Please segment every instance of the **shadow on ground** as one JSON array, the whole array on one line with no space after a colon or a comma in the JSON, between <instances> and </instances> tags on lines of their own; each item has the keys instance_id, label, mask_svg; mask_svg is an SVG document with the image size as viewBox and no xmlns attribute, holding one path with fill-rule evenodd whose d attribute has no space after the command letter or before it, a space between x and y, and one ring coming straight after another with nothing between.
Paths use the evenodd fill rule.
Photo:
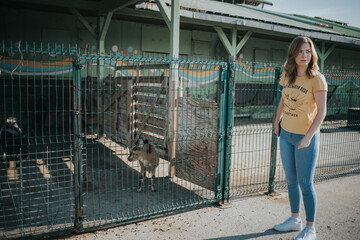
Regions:
<instances>
[{"instance_id":1,"label":"shadow on ground","mask_svg":"<svg viewBox=\"0 0 360 240\"><path fill-rule=\"evenodd\" d=\"M239 240L254 239L265 236L277 235L286 234L289 232L280 232L273 229L269 229L263 232L247 234L240 235L234 236L222 237L218 238L214 238L206 239L207 240Z\"/></svg>"}]
</instances>

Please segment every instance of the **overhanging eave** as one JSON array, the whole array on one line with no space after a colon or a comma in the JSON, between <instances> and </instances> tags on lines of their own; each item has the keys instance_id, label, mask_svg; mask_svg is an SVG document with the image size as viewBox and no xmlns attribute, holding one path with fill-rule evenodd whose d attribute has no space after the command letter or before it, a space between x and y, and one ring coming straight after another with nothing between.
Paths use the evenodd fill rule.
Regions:
<instances>
[{"instance_id":1,"label":"overhanging eave","mask_svg":"<svg viewBox=\"0 0 360 240\"><path fill-rule=\"evenodd\" d=\"M360 46L360 39L345 36L317 31L313 31L305 29L298 28L291 26L275 24L274 23L258 21L250 19L244 19L235 17L227 16L223 16L214 14L195 12L184 10L180 10L181 22L193 24L197 25L216 26L232 29L232 28L237 27L238 29L251 30L251 31L265 33L269 35L281 35L285 37L292 37L302 35L307 36L315 40L319 40L339 43ZM145 6L147 10L140 10L142 14L138 17L146 17L144 13L146 12L150 12L154 13L159 11L157 7L152 7L148 6ZM129 14L134 13L139 10L125 9L116 13L120 14Z\"/></svg>"}]
</instances>

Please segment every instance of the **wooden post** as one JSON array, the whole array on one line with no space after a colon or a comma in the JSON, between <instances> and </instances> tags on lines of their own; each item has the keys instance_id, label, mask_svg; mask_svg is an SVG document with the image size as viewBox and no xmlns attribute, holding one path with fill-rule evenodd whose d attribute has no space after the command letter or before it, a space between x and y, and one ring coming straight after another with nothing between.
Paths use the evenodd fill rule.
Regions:
<instances>
[{"instance_id":1,"label":"wooden post","mask_svg":"<svg viewBox=\"0 0 360 240\"><path fill-rule=\"evenodd\" d=\"M318 56L320 59L320 71L323 72L324 70L325 65L325 61L330 54L332 53L336 46L336 44L333 44L326 50L325 42L322 42L321 49L319 49L314 43L314 46L317 52Z\"/></svg>"},{"instance_id":2,"label":"wooden post","mask_svg":"<svg viewBox=\"0 0 360 240\"><path fill-rule=\"evenodd\" d=\"M178 100L178 64L176 63L172 63L171 65L170 74L169 95L168 122L169 130L168 128L169 140L168 146L169 154L170 167L169 170L169 177L174 177L175 175L176 157L176 150L177 128L177 122Z\"/></svg>"},{"instance_id":3,"label":"wooden post","mask_svg":"<svg viewBox=\"0 0 360 240\"><path fill-rule=\"evenodd\" d=\"M169 93L168 124L169 144L168 142L169 158L170 163L169 172L169 177L175 177L176 157L176 150L177 128L177 119L178 97L179 80L178 73L178 63L173 61L170 65L170 74ZM171 5L171 23L170 34L171 32L170 41L170 54L172 59L178 59L179 55L179 44L180 24L180 20L179 13L180 5L179 1L172 0Z\"/></svg>"},{"instance_id":4,"label":"wooden post","mask_svg":"<svg viewBox=\"0 0 360 240\"><path fill-rule=\"evenodd\" d=\"M134 138L134 134L135 128L134 129L135 119L135 107L134 96L133 92L135 80L134 77L130 79L132 80L127 81L127 87L126 85L128 91L127 92L127 109L129 113L128 122L128 130L129 134L127 140L127 145L131 148L133 147L134 141L133 143Z\"/></svg>"},{"instance_id":5,"label":"wooden post","mask_svg":"<svg viewBox=\"0 0 360 240\"><path fill-rule=\"evenodd\" d=\"M98 71L98 87L100 88L100 92L98 89L98 110L97 110L99 114L99 119L98 126L100 127L100 131L97 133L100 135L106 134L104 133L105 125L105 106L104 108L105 100L105 90L104 77L105 79L104 72L104 60L102 59L98 59L98 63L97 67ZM99 16L98 21L98 43L99 55L101 55L105 54L105 39L111 20L113 13L112 11L109 11L106 16L106 18L103 16Z\"/></svg>"},{"instance_id":6,"label":"wooden post","mask_svg":"<svg viewBox=\"0 0 360 240\"><path fill-rule=\"evenodd\" d=\"M103 122L104 118L103 120L104 115L102 114L104 109L103 108L103 103L104 86L103 88L104 82L103 83L104 73L104 61L99 58L97 60L97 110L96 110L98 114L97 127L98 127L97 132L98 135L102 135L104 134L103 129L104 129ZM102 27L104 21L104 17L99 15L98 20L98 52L99 56L104 53L104 39L100 39L101 31L101 25Z\"/></svg>"}]
</instances>

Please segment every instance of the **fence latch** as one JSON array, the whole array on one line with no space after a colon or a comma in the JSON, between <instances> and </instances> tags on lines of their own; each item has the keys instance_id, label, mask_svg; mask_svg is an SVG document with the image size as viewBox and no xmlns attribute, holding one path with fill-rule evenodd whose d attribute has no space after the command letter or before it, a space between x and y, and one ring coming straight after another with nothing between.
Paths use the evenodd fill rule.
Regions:
<instances>
[{"instance_id":1,"label":"fence latch","mask_svg":"<svg viewBox=\"0 0 360 240\"><path fill-rule=\"evenodd\" d=\"M74 58L73 65L76 69L77 70L79 70L83 68L83 64L82 66L81 62L79 58L76 58L75 60Z\"/></svg>"}]
</instances>

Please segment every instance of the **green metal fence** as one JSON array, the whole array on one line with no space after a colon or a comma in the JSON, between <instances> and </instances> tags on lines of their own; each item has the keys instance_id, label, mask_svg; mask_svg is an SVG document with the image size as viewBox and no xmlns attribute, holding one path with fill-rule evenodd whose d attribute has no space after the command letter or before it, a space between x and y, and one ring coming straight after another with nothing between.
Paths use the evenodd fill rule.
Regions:
<instances>
[{"instance_id":1,"label":"green metal fence","mask_svg":"<svg viewBox=\"0 0 360 240\"><path fill-rule=\"evenodd\" d=\"M73 82L72 67L73 55L71 49L65 50L61 47L54 50L47 47L17 44L6 46L2 44L0 54L1 73L0 82L0 136L1 140L0 159L0 238L4 239L73 228L74 204L74 176L70 167L74 161L73 146L75 137L72 129L73 115Z\"/></svg>"},{"instance_id":2,"label":"green metal fence","mask_svg":"<svg viewBox=\"0 0 360 240\"><path fill-rule=\"evenodd\" d=\"M230 110L233 114L233 127L228 129L231 140L231 150L230 157L231 161L230 168L230 197L238 196L250 193L268 190L271 158L271 154L273 131L272 125L274 113L276 106L276 86L275 81L277 64L273 64L236 61L234 64L234 84L233 91L234 101L233 108Z\"/></svg>"},{"instance_id":3,"label":"green metal fence","mask_svg":"<svg viewBox=\"0 0 360 240\"><path fill-rule=\"evenodd\" d=\"M355 72L332 69L323 70L329 85L327 104L327 115L321 129L321 147L319 159L316 170L315 180L318 181L355 172L359 172L359 167L360 157L358 149L360 148L360 82L359 80L360 72Z\"/></svg>"},{"instance_id":4,"label":"green metal fence","mask_svg":"<svg viewBox=\"0 0 360 240\"><path fill-rule=\"evenodd\" d=\"M26 237L73 231L77 232L156 215L201 204L222 201L223 168L222 159L224 140L218 136L224 134L224 114L219 105L224 103L227 63L214 61L178 60L121 56L116 54L102 55L57 46L54 50L37 46L22 45L18 44L14 46L1 45L1 95L2 130L0 190L0 236L6 238ZM140 177L141 163L128 161L129 151L143 143L145 139L154 146L160 158L155 174L155 192L151 191L149 179L145 180L142 193L137 192ZM17 122L10 125L4 122L15 117ZM178 77L180 84L175 84L173 75Z\"/></svg>"},{"instance_id":5,"label":"green metal fence","mask_svg":"<svg viewBox=\"0 0 360 240\"><path fill-rule=\"evenodd\" d=\"M221 199L219 175L221 175L221 159L218 152L219 139L220 103L222 96L219 89L224 63L212 61L191 61L183 60L175 61L166 59L114 56L100 56L87 53L78 55L83 65L81 76L84 104L82 117L84 137L83 151L87 157L84 163L83 214L83 227L88 228L113 223L117 223L150 216ZM155 174L155 192L151 192L150 179L145 180L143 192L137 193L141 167L140 162L130 162L128 158L130 149L141 145L145 139L154 146L160 158ZM181 83L177 86L171 85L172 75L177 75ZM99 73L104 77L102 82L96 81Z\"/></svg>"},{"instance_id":6,"label":"green metal fence","mask_svg":"<svg viewBox=\"0 0 360 240\"><path fill-rule=\"evenodd\" d=\"M281 90L278 84L282 70L280 65L276 64L246 61L238 61L234 63L235 75L233 94L234 100L233 108L229 112L233 112L233 127L227 129L231 139L231 146L232 152L228 151L231 160L230 169L230 196L238 196L261 191L272 192L277 189L286 188L285 176L282 167L278 145L278 139L273 132L273 120L276 113L276 108L281 94ZM357 150L360 146L359 124L360 102L360 90L359 73L332 69L326 69L324 73L329 86L327 105L327 115L321 129L321 147L314 180L318 181L360 171L360 157Z\"/></svg>"},{"instance_id":7,"label":"green metal fence","mask_svg":"<svg viewBox=\"0 0 360 240\"><path fill-rule=\"evenodd\" d=\"M157 215L202 204L227 201L232 197L262 191L273 191L286 186L272 124L280 94L278 85L281 69L278 64L243 62L232 59L227 63L210 60L179 60L134 56L124 56L117 53L99 54L64 46L47 47L23 44L3 45L0 52L1 146L0 189L0 238L13 238L86 231L102 227ZM360 160L356 150L360 147L359 126L359 74L331 70L325 72L329 84L328 105L328 115L322 127L321 153L316 174L316 180L338 176L352 172L359 172ZM159 157L156 163L154 191L151 186L151 176L144 181L142 191L138 192L141 181L141 162L129 159L130 152L140 149L148 149L146 143L151 144Z\"/></svg>"}]
</instances>

